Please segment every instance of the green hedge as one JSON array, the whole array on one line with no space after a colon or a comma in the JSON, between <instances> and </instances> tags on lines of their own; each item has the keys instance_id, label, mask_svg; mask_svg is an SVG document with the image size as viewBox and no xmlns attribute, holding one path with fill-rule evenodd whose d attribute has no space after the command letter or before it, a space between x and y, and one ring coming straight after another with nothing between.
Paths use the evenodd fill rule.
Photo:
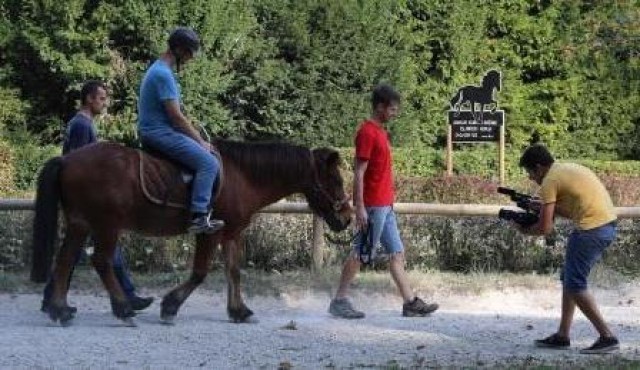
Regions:
<instances>
[{"instance_id":1,"label":"green hedge","mask_svg":"<svg viewBox=\"0 0 640 370\"><path fill-rule=\"evenodd\" d=\"M4 141L0 140L0 196L4 196L11 193L13 189L14 184L13 175L14 177L13 154L12 148Z\"/></svg>"},{"instance_id":2,"label":"green hedge","mask_svg":"<svg viewBox=\"0 0 640 370\"><path fill-rule=\"evenodd\" d=\"M548 240L520 235L508 224L493 218L452 218L414 215L399 215L398 222L406 250L408 267L412 269L425 270L431 269L462 272L530 272L547 273L554 272L561 266L566 239L572 227L568 222L560 221L556 224L556 234ZM244 266L269 271L307 269L311 267L311 244L312 224L310 215L285 215L259 214L244 234ZM194 238L187 235L171 238L148 238L126 233L121 239L129 266L133 271L154 272L184 271L190 269L195 247ZM0 214L0 270L24 270L30 261L30 235L32 216L31 212L6 212ZM604 265L622 273L637 276L640 272L640 259L637 241L640 234L640 221L624 220L619 223L620 231L616 243L605 252ZM326 232L325 237L326 247L324 256L327 264L333 266L340 265L351 249L350 243L353 229L337 234ZM385 256L381 255L377 263L378 268L385 268ZM222 262L218 259L213 268L218 268Z\"/></svg>"},{"instance_id":3,"label":"green hedge","mask_svg":"<svg viewBox=\"0 0 640 370\"><path fill-rule=\"evenodd\" d=\"M81 82L89 78L106 79L113 97L109 113L125 125L113 125L112 137L131 137L139 84L145 67L165 48L168 31L180 24L194 27L203 37L202 51L179 75L188 116L204 122L215 135L255 139L278 138L306 144L348 146L357 121L370 112L369 99L371 88L382 81L394 84L402 95L402 113L391 128L396 146L440 148L446 137L446 113L451 98L461 86L479 84L487 69L501 69L503 87L496 97L507 118L506 142L520 148L538 135L558 154L575 157L640 159L640 110L640 75L637 1L425 0L321 0L315 1L281 0L230 1L226 0L138 0L116 1L74 0L59 1L8 0L0 2L0 128L7 120L23 124L31 132L44 134L46 143L56 143L61 120L69 117L75 109ZM467 174L466 160L461 160L460 171ZM481 163L491 158L477 157Z\"/></svg>"},{"instance_id":4,"label":"green hedge","mask_svg":"<svg viewBox=\"0 0 640 370\"><path fill-rule=\"evenodd\" d=\"M38 174L45 162L49 159L60 154L60 147L51 145L43 146L39 146L32 143L23 143L22 145L14 147L14 153L13 164L15 169L14 174L14 190L24 192L28 192L35 191Z\"/></svg>"},{"instance_id":5,"label":"green hedge","mask_svg":"<svg viewBox=\"0 0 640 370\"><path fill-rule=\"evenodd\" d=\"M442 149L433 149L428 147L418 148L399 147L393 149L394 173L399 177L428 177L440 175L446 173L446 151ZM497 180L499 176L499 161L497 144L479 144L475 146L468 146L464 148L454 149L453 158L454 175L474 176ZM640 161L623 161L588 159L575 159L558 157L559 161L573 162L582 164L592 169L599 175L606 175L632 177L640 177ZM518 182L527 176L517 165L522 152L508 148L505 153L505 169L507 182ZM343 157L346 171L352 171L354 148L343 147L338 149Z\"/></svg>"}]
</instances>

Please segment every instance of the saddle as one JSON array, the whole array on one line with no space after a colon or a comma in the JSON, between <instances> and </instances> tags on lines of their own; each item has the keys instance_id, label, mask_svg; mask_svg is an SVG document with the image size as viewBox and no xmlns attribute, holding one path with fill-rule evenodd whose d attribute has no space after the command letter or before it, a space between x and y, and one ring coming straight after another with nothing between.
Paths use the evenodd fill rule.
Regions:
<instances>
[{"instance_id":1,"label":"saddle","mask_svg":"<svg viewBox=\"0 0 640 370\"><path fill-rule=\"evenodd\" d=\"M141 189L144 195L150 202L162 206L183 209L189 209L191 201L191 184L194 176L193 172L159 152L145 147L143 150L138 150L139 162L139 173ZM214 151L213 154L217 156L220 164L220 170L217 177L214 182L214 187L217 191L212 198L213 202L217 199L221 191L223 182L223 173L222 160L218 152Z\"/></svg>"}]
</instances>

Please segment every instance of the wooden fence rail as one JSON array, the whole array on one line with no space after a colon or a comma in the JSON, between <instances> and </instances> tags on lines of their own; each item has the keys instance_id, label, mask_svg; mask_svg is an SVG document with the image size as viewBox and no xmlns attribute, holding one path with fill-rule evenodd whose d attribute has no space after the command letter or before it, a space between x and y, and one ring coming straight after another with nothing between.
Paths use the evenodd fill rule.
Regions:
<instances>
[{"instance_id":1,"label":"wooden fence rail","mask_svg":"<svg viewBox=\"0 0 640 370\"><path fill-rule=\"evenodd\" d=\"M456 204L414 203L395 203L394 208L395 212L400 214L426 215L456 217L497 217L498 213L501 208L507 207L513 209L513 205ZM313 228L312 259L314 268L320 268L323 263L323 257L324 241L323 232L324 228L322 220L318 217L314 215L313 220ZM312 213L307 204L303 202L278 202L264 208L259 212L264 213L278 213L282 214L299 213ZM0 199L0 211L25 211L34 210L34 199ZM640 218L640 207L617 207L616 210L619 218Z\"/></svg>"}]
</instances>

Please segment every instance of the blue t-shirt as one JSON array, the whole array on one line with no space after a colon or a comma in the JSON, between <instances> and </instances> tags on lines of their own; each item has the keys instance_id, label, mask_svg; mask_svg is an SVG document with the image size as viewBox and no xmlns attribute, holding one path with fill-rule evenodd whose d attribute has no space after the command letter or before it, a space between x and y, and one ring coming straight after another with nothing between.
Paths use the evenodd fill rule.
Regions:
<instances>
[{"instance_id":1,"label":"blue t-shirt","mask_svg":"<svg viewBox=\"0 0 640 370\"><path fill-rule=\"evenodd\" d=\"M138 105L138 131L150 130L163 127L172 127L172 123L165 109L164 102L170 100L175 100L180 101L180 88L171 69L167 63L159 59L152 64L147 71L141 83Z\"/></svg>"},{"instance_id":2,"label":"blue t-shirt","mask_svg":"<svg viewBox=\"0 0 640 370\"><path fill-rule=\"evenodd\" d=\"M77 113L68 123L67 129L65 133L65 138L63 146L63 154L66 154L83 146L97 142L97 134L92 119L81 113Z\"/></svg>"}]
</instances>

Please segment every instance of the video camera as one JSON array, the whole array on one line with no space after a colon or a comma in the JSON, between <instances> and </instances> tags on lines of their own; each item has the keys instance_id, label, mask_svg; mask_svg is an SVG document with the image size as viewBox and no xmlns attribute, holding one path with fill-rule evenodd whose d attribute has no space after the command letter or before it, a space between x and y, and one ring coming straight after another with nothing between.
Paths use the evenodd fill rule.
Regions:
<instances>
[{"instance_id":1,"label":"video camera","mask_svg":"<svg viewBox=\"0 0 640 370\"><path fill-rule=\"evenodd\" d=\"M516 203L516 206L524 210L524 212L511 210L503 208L499 210L498 217L503 220L511 221L511 220L524 227L528 227L539 221L539 212L537 209L533 209L532 204L535 197L525 194L519 193L513 189L502 187L498 187L497 192L501 194L508 195L512 201Z\"/></svg>"}]
</instances>

